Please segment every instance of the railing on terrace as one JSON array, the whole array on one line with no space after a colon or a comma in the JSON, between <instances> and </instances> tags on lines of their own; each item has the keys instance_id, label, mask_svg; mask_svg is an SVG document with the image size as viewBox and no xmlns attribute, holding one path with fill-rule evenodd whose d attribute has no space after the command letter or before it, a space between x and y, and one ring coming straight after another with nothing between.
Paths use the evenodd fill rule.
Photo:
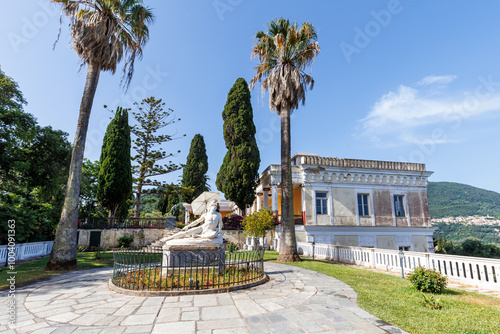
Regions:
<instances>
[{"instance_id":1,"label":"railing on terrace","mask_svg":"<svg viewBox=\"0 0 500 334\"><path fill-rule=\"evenodd\" d=\"M304 225L303 216L301 215L295 215L294 218L294 224L297 225Z\"/></svg>"},{"instance_id":2,"label":"railing on terrace","mask_svg":"<svg viewBox=\"0 0 500 334\"><path fill-rule=\"evenodd\" d=\"M47 255L51 252L53 245L53 241L45 241L43 242L37 242L29 243L15 244L14 248L14 252L15 256L13 257L11 251L9 255L9 245L0 245L0 267L6 266L8 262L16 262Z\"/></svg>"},{"instance_id":3,"label":"railing on terrace","mask_svg":"<svg viewBox=\"0 0 500 334\"><path fill-rule=\"evenodd\" d=\"M101 229L122 228L126 228L130 229L137 228L143 229L145 228L168 229L173 229L176 223L167 221L167 219L163 218L116 218L90 217L88 218L80 218L79 220L78 227L82 229Z\"/></svg>"},{"instance_id":4,"label":"railing on terrace","mask_svg":"<svg viewBox=\"0 0 500 334\"><path fill-rule=\"evenodd\" d=\"M117 287L130 290L155 291L181 291L215 289L229 289L259 281L265 278L263 263L264 251L249 251L227 252L221 251L217 253L200 251L194 252L182 252L178 254L166 254L159 248L150 248L143 250L114 250L114 264L112 282Z\"/></svg>"},{"instance_id":5,"label":"railing on terrace","mask_svg":"<svg viewBox=\"0 0 500 334\"><path fill-rule=\"evenodd\" d=\"M420 266L430 269L434 269L447 276L448 280L468 285L476 286L482 288L500 291L500 260L494 259L438 254L433 253L411 252L404 252L403 263L403 270L407 273ZM322 244L300 243L299 241L298 246L299 251L308 256L312 256L314 251L314 257L343 263L354 264L365 267L382 269L388 271L401 272L399 251L382 249L357 247L341 246Z\"/></svg>"}]
</instances>

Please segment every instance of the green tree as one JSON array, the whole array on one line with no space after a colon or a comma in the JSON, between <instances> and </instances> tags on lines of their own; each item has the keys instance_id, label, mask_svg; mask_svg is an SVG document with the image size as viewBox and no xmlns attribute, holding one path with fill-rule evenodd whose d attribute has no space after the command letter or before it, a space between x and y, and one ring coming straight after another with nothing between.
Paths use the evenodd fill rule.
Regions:
<instances>
[{"instance_id":1,"label":"green tree","mask_svg":"<svg viewBox=\"0 0 500 334\"><path fill-rule=\"evenodd\" d=\"M222 115L224 121L223 128L224 139L226 144L227 152L217 175L216 184L217 188L226 195L224 196L232 201L245 213L246 206L252 204L255 199L255 189L257 186L258 172L260 164L260 155L255 138L256 129L253 120L253 113L248 86L246 82L243 78L238 78L233 86L229 91L227 100Z\"/></svg>"},{"instance_id":2,"label":"green tree","mask_svg":"<svg viewBox=\"0 0 500 334\"><path fill-rule=\"evenodd\" d=\"M193 187L185 187L174 184L167 184L162 187L160 192L161 196L157 204L156 209L164 215L168 213L176 217L180 221L184 222L184 208L181 203L183 198L193 197Z\"/></svg>"},{"instance_id":3,"label":"green tree","mask_svg":"<svg viewBox=\"0 0 500 334\"><path fill-rule=\"evenodd\" d=\"M142 0L131 0L127 1L113 0L96 0L92 1L80 0L52 0L62 5L63 13L69 17L73 48L82 61L82 65L87 65L87 74L85 86L80 106L79 115L69 171L66 195L51 254L47 266L47 270L66 269L76 266L77 256L76 239L81 176L85 144L90 115L99 77L101 71L109 71L115 73L118 64L125 57L122 81L123 86L128 87L133 74L136 57L142 57L142 48L146 43L149 37L148 25L153 21L153 15L149 8L142 6Z\"/></svg>"},{"instance_id":4,"label":"green tree","mask_svg":"<svg viewBox=\"0 0 500 334\"><path fill-rule=\"evenodd\" d=\"M114 117L108 126L104 137L100 160L99 164L100 168L98 176L97 198L100 205L108 209L109 214L109 218L115 218L120 208L127 207L127 200L130 199L132 191L132 170L130 156L131 143L130 132L130 128L128 122L128 110L118 107Z\"/></svg>"},{"instance_id":5,"label":"green tree","mask_svg":"<svg viewBox=\"0 0 500 334\"><path fill-rule=\"evenodd\" d=\"M82 169L80 193L79 213L79 217L94 216L101 216L102 212L99 212L97 204L97 190L99 170L99 161L91 161L88 159L84 159Z\"/></svg>"},{"instance_id":6,"label":"green tree","mask_svg":"<svg viewBox=\"0 0 500 334\"><path fill-rule=\"evenodd\" d=\"M2 234L8 230L7 221L16 220L16 241L21 242L40 241L52 239L55 225L60 214L64 193L64 186L66 182L71 148L66 138L67 134L61 131L39 126L32 115L24 112L23 107L26 102L16 82L7 76L0 69L0 241L4 241Z\"/></svg>"},{"instance_id":7,"label":"green tree","mask_svg":"<svg viewBox=\"0 0 500 334\"><path fill-rule=\"evenodd\" d=\"M32 136L36 121L32 115L24 112L23 107L27 103L16 82L5 74L0 67L0 185L7 188L9 184L19 181L19 174L12 170L25 162L19 161L19 157L22 153L22 148L27 145Z\"/></svg>"},{"instance_id":8,"label":"green tree","mask_svg":"<svg viewBox=\"0 0 500 334\"><path fill-rule=\"evenodd\" d=\"M203 136L200 134L196 134L192 139L189 153L187 157L186 165L184 166L181 184L184 187L191 187L194 189L192 193L184 195L183 200L190 203L203 192L209 190L210 188L207 183L208 177L206 174L208 170L208 158L206 152L206 148Z\"/></svg>"},{"instance_id":9,"label":"green tree","mask_svg":"<svg viewBox=\"0 0 500 334\"><path fill-rule=\"evenodd\" d=\"M174 118L172 109L163 110L164 103L161 99L156 100L153 96L142 100L140 104L134 103L137 107L137 111L132 111L132 114L138 124L132 126L131 131L136 137L133 141L133 147L136 153L132 158L134 163L133 168L133 172L135 176L133 180L134 184L135 203L134 218L140 218L140 213L141 197L145 187L161 187L162 183L152 178L178 170L183 167L170 161L167 163L158 163L166 159L172 157L173 153L167 154L160 145L175 139L174 136L166 134L157 134L158 131L180 120Z\"/></svg>"},{"instance_id":10,"label":"green tree","mask_svg":"<svg viewBox=\"0 0 500 334\"><path fill-rule=\"evenodd\" d=\"M266 32L260 31L256 33L256 43L251 54L252 58L257 57L260 63L256 68L256 74L249 84L252 89L257 83L261 83L262 92L267 90L269 94L269 105L271 110L275 110L281 121L281 182L282 186L281 215L281 230L280 245L278 261L285 262L291 262L300 259L297 252L293 210L293 191L291 165L291 126L290 117L293 110L298 108L299 103L305 104L305 94L308 88L312 89L314 85L314 79L303 71L306 67L311 66L320 51L316 33L312 24L306 22L299 28L297 23L290 23L287 19L280 18L268 23L268 28Z\"/></svg>"}]
</instances>

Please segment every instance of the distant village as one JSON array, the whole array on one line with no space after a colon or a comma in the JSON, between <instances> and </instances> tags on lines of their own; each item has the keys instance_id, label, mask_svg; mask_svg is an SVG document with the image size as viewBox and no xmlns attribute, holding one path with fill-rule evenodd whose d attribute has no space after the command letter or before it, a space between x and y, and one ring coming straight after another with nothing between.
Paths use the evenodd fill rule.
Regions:
<instances>
[{"instance_id":1,"label":"distant village","mask_svg":"<svg viewBox=\"0 0 500 334\"><path fill-rule=\"evenodd\" d=\"M489 216L470 216L466 217L460 216L458 217L448 217L436 219L431 219L432 224L433 223L438 223L442 222L447 223L464 223L468 225L500 225L500 221L499 219L495 219L495 217Z\"/></svg>"}]
</instances>

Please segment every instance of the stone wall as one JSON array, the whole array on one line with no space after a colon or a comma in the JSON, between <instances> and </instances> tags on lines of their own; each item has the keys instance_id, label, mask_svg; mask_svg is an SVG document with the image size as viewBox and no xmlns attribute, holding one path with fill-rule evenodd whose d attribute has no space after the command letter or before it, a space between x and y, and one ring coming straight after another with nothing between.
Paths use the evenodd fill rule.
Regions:
<instances>
[{"instance_id":1,"label":"stone wall","mask_svg":"<svg viewBox=\"0 0 500 334\"><path fill-rule=\"evenodd\" d=\"M167 233L171 230L159 229L106 229L102 230L80 229L79 234L78 247L89 247L91 232L101 232L100 241L100 248L112 248L117 247L117 239L124 236L128 236L133 238L133 242L131 246L135 247L148 245L157 240L162 238Z\"/></svg>"}]
</instances>

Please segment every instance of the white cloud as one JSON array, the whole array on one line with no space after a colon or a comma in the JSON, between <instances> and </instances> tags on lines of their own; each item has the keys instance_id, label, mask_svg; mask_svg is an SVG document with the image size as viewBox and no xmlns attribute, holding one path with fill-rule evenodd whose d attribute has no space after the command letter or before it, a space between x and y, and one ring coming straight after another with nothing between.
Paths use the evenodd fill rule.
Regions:
<instances>
[{"instance_id":1,"label":"white cloud","mask_svg":"<svg viewBox=\"0 0 500 334\"><path fill-rule=\"evenodd\" d=\"M458 77L455 75L447 75L441 76L432 75L425 77L416 83L418 84L416 85L422 86L435 85L433 84L442 85L446 85L450 83L456 79Z\"/></svg>"},{"instance_id":2,"label":"white cloud","mask_svg":"<svg viewBox=\"0 0 500 334\"><path fill-rule=\"evenodd\" d=\"M444 85L454 80L457 76L429 76L424 78L417 83L417 88L404 85L400 85L396 91L391 91L377 100L366 117L360 120L360 131L362 136L378 146L388 147L396 145L421 143L431 140L436 144L440 144L462 140L461 138L432 138L432 134L435 129L447 129L446 133L454 133L458 127L464 127L464 120L486 113L500 111L500 91L491 90L491 86L484 85L484 80L479 83L473 92L468 92L436 95L433 91L418 87L434 84Z\"/></svg>"}]
</instances>

